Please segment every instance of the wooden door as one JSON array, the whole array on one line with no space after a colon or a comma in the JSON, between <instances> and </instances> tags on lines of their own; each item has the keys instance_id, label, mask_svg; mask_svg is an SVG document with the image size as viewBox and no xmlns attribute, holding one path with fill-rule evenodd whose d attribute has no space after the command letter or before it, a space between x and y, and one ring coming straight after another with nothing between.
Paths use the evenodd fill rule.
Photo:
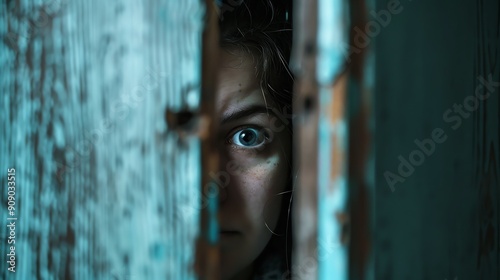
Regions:
<instances>
[{"instance_id":1,"label":"wooden door","mask_svg":"<svg viewBox=\"0 0 500 280\"><path fill-rule=\"evenodd\" d=\"M167 111L197 110L200 103L201 71L201 38L205 8L201 1L81 1L49 0L45 1L1 1L0 7L1 34L0 55L2 73L0 79L1 104L0 123L1 176L2 186L7 186L8 170L15 169L15 210L12 215L7 212L7 188L2 188L1 279L195 279L192 269L195 241L198 234L200 169L200 142L196 136L184 135L166 120ZM15 248L14 272L9 271L6 254ZM15 228L11 231L6 227L7 217L15 217ZM15 234L15 244L8 244L6 237Z\"/></svg>"},{"instance_id":2,"label":"wooden door","mask_svg":"<svg viewBox=\"0 0 500 280\"><path fill-rule=\"evenodd\" d=\"M233 7L212 1L135 1L127 0L101 1L1 1L0 5L0 130L1 230L1 279L197 279L194 269L206 279L219 279L220 267L217 240L217 194L210 193L211 174L218 166L218 155L214 142L214 88L218 49L217 19ZM500 6L497 0L459 1L363 0L293 1L294 38L291 65L295 75L294 126L294 170L298 171L293 191L293 263L282 279L500 279L500 181L499 16Z\"/></svg>"}]
</instances>

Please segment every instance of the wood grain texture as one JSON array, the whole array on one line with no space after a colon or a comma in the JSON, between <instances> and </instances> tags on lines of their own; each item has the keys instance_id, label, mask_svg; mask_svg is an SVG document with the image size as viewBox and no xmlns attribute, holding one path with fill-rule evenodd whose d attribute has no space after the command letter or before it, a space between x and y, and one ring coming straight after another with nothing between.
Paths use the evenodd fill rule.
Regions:
<instances>
[{"instance_id":1,"label":"wood grain texture","mask_svg":"<svg viewBox=\"0 0 500 280\"><path fill-rule=\"evenodd\" d=\"M318 217L318 177L318 119L319 115L318 104L318 87L316 79L317 37L317 1L311 1L307 4L303 1L294 1L294 37L291 66L295 76L294 92L295 98L292 109L296 117L294 121L294 156L294 164L297 171L296 185L294 186L293 225L292 279L317 279L318 270L317 253Z\"/></svg>"},{"instance_id":2,"label":"wood grain texture","mask_svg":"<svg viewBox=\"0 0 500 280\"><path fill-rule=\"evenodd\" d=\"M499 82L499 1L401 1L402 12L393 15L389 24L381 30L375 42L376 72L375 98L376 118L376 190L375 279L499 279L499 183L498 179L499 111L498 86L486 100L479 100L475 109L476 88L481 88L479 95L485 94L480 78L488 79L490 73L493 81ZM384 175L388 171L402 177L391 189ZM387 9L387 1L378 1L375 12ZM440 133L439 142L432 140L436 132ZM418 147L425 141L427 148ZM408 166L398 171L400 165ZM419 160L419 153L425 156Z\"/></svg>"},{"instance_id":3,"label":"wood grain texture","mask_svg":"<svg viewBox=\"0 0 500 280\"><path fill-rule=\"evenodd\" d=\"M476 6L477 11L476 26L476 49L474 63L474 74L477 78L474 82L474 90L475 96L482 96L486 100L482 101L478 97L477 108L472 112L473 130L474 170L473 185L477 193L475 201L479 207L475 211L477 222L473 228L475 251L471 254L476 263L474 276L478 279L500 279L500 273L500 96L500 3L493 1L477 1Z\"/></svg>"},{"instance_id":4,"label":"wood grain texture","mask_svg":"<svg viewBox=\"0 0 500 280\"><path fill-rule=\"evenodd\" d=\"M295 13L294 45L292 63L296 78L295 82L294 123L295 167L298 171L297 186L294 191L294 245L292 269L292 279L348 279L348 257L347 244L342 242L347 206L347 131L345 115L346 99L346 73L342 74L345 62L344 47L347 43L348 15L344 13L346 9L346 1L313 1L309 3L295 1Z\"/></svg>"},{"instance_id":5,"label":"wood grain texture","mask_svg":"<svg viewBox=\"0 0 500 280\"><path fill-rule=\"evenodd\" d=\"M206 17L206 25L203 33L202 84L201 109L200 107L201 122L199 127L202 143L201 147L202 181L199 188L204 206L201 211L200 227L202 233L197 240L196 255L196 269L199 279L215 280L221 278L221 269L219 243L218 209L221 186L210 175L218 172L219 168L219 164L220 146L217 142L218 138L218 134L213 132L218 131L218 123L219 119L216 110L216 83L218 78L219 56L219 16L221 12L212 0L206 0L205 4L207 8Z\"/></svg>"},{"instance_id":6,"label":"wood grain texture","mask_svg":"<svg viewBox=\"0 0 500 280\"><path fill-rule=\"evenodd\" d=\"M375 132L373 103L374 57L373 45L364 46L360 43L357 30L364 29L368 21L368 11L373 9L371 1L357 0L350 0L350 16L351 20L349 42L350 47L348 65L349 72L348 93L348 105L349 157L348 163L349 185L349 231L350 235L349 246L349 279L353 280L362 279L374 279L374 257L372 233L376 230L374 226L376 204L374 202L375 185L374 178L375 156L373 138Z\"/></svg>"},{"instance_id":7,"label":"wood grain texture","mask_svg":"<svg viewBox=\"0 0 500 280\"><path fill-rule=\"evenodd\" d=\"M19 215L17 237L18 270L13 275L2 269L0 275L7 279L195 279L191 270L195 238L198 233L200 169L199 160L199 142L196 137L180 138L178 133L168 127L164 118L166 109L198 108L201 71L201 34L204 9L200 1L134 1L128 0L102 1L20 1L1 1L0 16L0 62L2 66L0 81L1 102L0 127L1 171L14 166L17 172ZM5 172L1 172L1 181L6 183ZM1 236L6 236L6 229L2 225ZM2 241L0 248L5 251L6 243ZM2 207L7 203L2 195ZM2 210L2 222L7 217Z\"/></svg>"},{"instance_id":8,"label":"wood grain texture","mask_svg":"<svg viewBox=\"0 0 500 280\"><path fill-rule=\"evenodd\" d=\"M374 130L370 125L372 105L367 99L365 95L370 94L370 87L363 81L354 81L347 95L351 98L350 109L357 108L350 111L349 136L349 214L348 218L350 227L349 245L350 249L349 264L350 268L349 273L349 279L372 279L373 275L373 246L372 233L375 229L373 227L373 221L375 217L373 196L374 192L374 185L372 180L373 174L374 155L372 150L373 144L371 140Z\"/></svg>"},{"instance_id":9,"label":"wood grain texture","mask_svg":"<svg viewBox=\"0 0 500 280\"><path fill-rule=\"evenodd\" d=\"M318 232L316 245L318 257L318 279L348 279L349 275L348 266L348 244L345 231L348 218L348 168L349 156L347 107L347 83L349 75L345 70L346 59L344 46L349 42L349 24L350 16L347 12L350 8L348 1L338 0L334 1L318 1L318 45L316 78L318 83L318 108L319 112L318 127Z\"/></svg>"}]
</instances>

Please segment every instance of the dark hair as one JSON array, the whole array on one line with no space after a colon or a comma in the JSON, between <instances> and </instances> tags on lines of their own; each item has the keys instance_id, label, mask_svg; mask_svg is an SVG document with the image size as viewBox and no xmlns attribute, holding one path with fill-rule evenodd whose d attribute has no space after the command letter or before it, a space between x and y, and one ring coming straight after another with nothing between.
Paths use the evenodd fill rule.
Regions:
<instances>
[{"instance_id":1,"label":"dark hair","mask_svg":"<svg viewBox=\"0 0 500 280\"><path fill-rule=\"evenodd\" d=\"M225 10L220 16L220 44L223 49L238 50L246 51L254 56L262 91L270 97L281 112L285 107L291 112L293 80L288 64L290 57L292 38L291 9L286 5L289 1L253 0L251 1L229 1L240 5L231 10Z\"/></svg>"},{"instance_id":2,"label":"dark hair","mask_svg":"<svg viewBox=\"0 0 500 280\"><path fill-rule=\"evenodd\" d=\"M242 50L252 55L256 64L257 73L262 91L272 103L267 105L277 109L281 114L285 109L290 115L292 111L293 76L288 65L290 58L292 39L292 17L291 0L253 0L249 1L225 1L226 9L223 8L219 18L220 34L220 47L225 50ZM292 168L290 156L287 193L283 196L281 213L275 231L278 235L274 235L264 250L255 262L259 263L264 260L265 256L270 253L277 252L286 260L283 269L289 269L291 260L291 244L292 240L291 229L291 218L289 214L290 202L285 198L291 198L292 190ZM287 124L289 133L292 133L292 121L290 118ZM236 4L240 4L236 7L231 6L232 10L226 10L229 4Z\"/></svg>"}]
</instances>

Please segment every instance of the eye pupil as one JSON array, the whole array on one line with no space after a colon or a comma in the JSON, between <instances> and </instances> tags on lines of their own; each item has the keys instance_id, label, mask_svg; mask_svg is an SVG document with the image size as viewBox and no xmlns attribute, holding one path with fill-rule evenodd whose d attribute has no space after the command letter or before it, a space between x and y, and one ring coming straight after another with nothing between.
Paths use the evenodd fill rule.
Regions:
<instances>
[{"instance_id":1,"label":"eye pupil","mask_svg":"<svg viewBox=\"0 0 500 280\"><path fill-rule=\"evenodd\" d=\"M256 141L257 137L256 133L254 131L250 130L244 130L244 131L240 133L239 139L242 144L248 145L252 145Z\"/></svg>"},{"instance_id":2,"label":"eye pupil","mask_svg":"<svg viewBox=\"0 0 500 280\"><path fill-rule=\"evenodd\" d=\"M239 130L233 134L232 134L231 138L228 142L237 146L249 148L253 148L262 146L267 143L265 142L270 140L267 132L263 129L256 128L252 127L248 127Z\"/></svg>"}]
</instances>

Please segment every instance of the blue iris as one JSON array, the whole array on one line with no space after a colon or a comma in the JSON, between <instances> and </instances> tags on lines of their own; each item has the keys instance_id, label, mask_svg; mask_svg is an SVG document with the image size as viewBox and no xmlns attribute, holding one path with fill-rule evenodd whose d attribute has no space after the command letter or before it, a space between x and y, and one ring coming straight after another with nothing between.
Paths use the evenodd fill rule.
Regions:
<instances>
[{"instance_id":1,"label":"blue iris","mask_svg":"<svg viewBox=\"0 0 500 280\"><path fill-rule=\"evenodd\" d=\"M263 131L253 128L245 128L240 130L233 134L231 141L233 143L239 146L248 147L253 147L261 145L265 142L265 133L263 133Z\"/></svg>"}]
</instances>

